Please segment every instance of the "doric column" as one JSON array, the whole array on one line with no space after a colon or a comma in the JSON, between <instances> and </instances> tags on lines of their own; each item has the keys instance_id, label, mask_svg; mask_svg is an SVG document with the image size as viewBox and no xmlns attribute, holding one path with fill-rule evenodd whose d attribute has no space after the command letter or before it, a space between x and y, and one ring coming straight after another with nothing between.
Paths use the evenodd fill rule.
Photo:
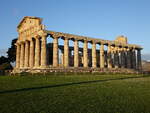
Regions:
<instances>
[{"instance_id":1,"label":"doric column","mask_svg":"<svg viewBox=\"0 0 150 113\"><path fill-rule=\"evenodd\" d=\"M61 53L61 63L63 67L64 65L64 50L62 50Z\"/></svg>"},{"instance_id":2,"label":"doric column","mask_svg":"<svg viewBox=\"0 0 150 113\"><path fill-rule=\"evenodd\" d=\"M83 52L83 58L84 62L83 63L84 67L88 67L88 43L85 39L84 41L84 45Z\"/></svg>"},{"instance_id":3,"label":"doric column","mask_svg":"<svg viewBox=\"0 0 150 113\"><path fill-rule=\"evenodd\" d=\"M58 37L54 36L53 39L54 37L53 42L53 66L56 67L58 66Z\"/></svg>"},{"instance_id":4,"label":"doric column","mask_svg":"<svg viewBox=\"0 0 150 113\"><path fill-rule=\"evenodd\" d=\"M132 65L133 69L136 69L136 55L135 48L133 48L132 51Z\"/></svg>"},{"instance_id":5,"label":"doric column","mask_svg":"<svg viewBox=\"0 0 150 113\"><path fill-rule=\"evenodd\" d=\"M125 68L125 57L124 52L124 48L120 48L120 52L121 62L121 68Z\"/></svg>"},{"instance_id":6,"label":"doric column","mask_svg":"<svg viewBox=\"0 0 150 113\"><path fill-rule=\"evenodd\" d=\"M74 67L78 67L79 65L79 53L78 48L79 50L78 44L78 40L75 39L74 42Z\"/></svg>"},{"instance_id":7,"label":"doric column","mask_svg":"<svg viewBox=\"0 0 150 113\"><path fill-rule=\"evenodd\" d=\"M40 41L39 37L35 37L37 38L34 40L36 40L35 45L35 66L36 68L40 66Z\"/></svg>"},{"instance_id":8,"label":"doric column","mask_svg":"<svg viewBox=\"0 0 150 113\"><path fill-rule=\"evenodd\" d=\"M127 67L127 48L124 48L124 65L126 69Z\"/></svg>"},{"instance_id":9,"label":"doric column","mask_svg":"<svg viewBox=\"0 0 150 113\"><path fill-rule=\"evenodd\" d=\"M16 68L20 68L20 48L21 50L20 45L19 43L16 43L17 50L16 53Z\"/></svg>"},{"instance_id":10,"label":"doric column","mask_svg":"<svg viewBox=\"0 0 150 113\"><path fill-rule=\"evenodd\" d=\"M100 68L104 68L104 46L105 45L101 44L100 49Z\"/></svg>"},{"instance_id":11,"label":"doric column","mask_svg":"<svg viewBox=\"0 0 150 113\"><path fill-rule=\"evenodd\" d=\"M24 66L24 62L25 58L24 60L25 55L24 57L25 53L25 49L24 42L22 42L21 45L21 49L20 62L20 67L23 68Z\"/></svg>"},{"instance_id":12,"label":"doric column","mask_svg":"<svg viewBox=\"0 0 150 113\"><path fill-rule=\"evenodd\" d=\"M119 68L119 47L115 47L114 58L114 60L115 68Z\"/></svg>"},{"instance_id":13,"label":"doric column","mask_svg":"<svg viewBox=\"0 0 150 113\"><path fill-rule=\"evenodd\" d=\"M47 42L47 35L45 33L42 37L42 40L41 44L42 42L41 47L41 67L44 68L47 66L47 50L46 46Z\"/></svg>"},{"instance_id":14,"label":"doric column","mask_svg":"<svg viewBox=\"0 0 150 113\"><path fill-rule=\"evenodd\" d=\"M132 54L131 53L130 48L127 48L127 68L131 68L131 58Z\"/></svg>"},{"instance_id":15,"label":"doric column","mask_svg":"<svg viewBox=\"0 0 150 113\"><path fill-rule=\"evenodd\" d=\"M97 67L96 52L96 43L94 41L92 44L92 66L93 68Z\"/></svg>"},{"instance_id":16,"label":"doric column","mask_svg":"<svg viewBox=\"0 0 150 113\"><path fill-rule=\"evenodd\" d=\"M112 46L108 45L107 56L107 58L108 68L112 68L111 53L111 47Z\"/></svg>"},{"instance_id":17,"label":"doric column","mask_svg":"<svg viewBox=\"0 0 150 113\"><path fill-rule=\"evenodd\" d=\"M69 49L69 43L68 38L65 38L64 43L64 66L67 67L69 66L69 51L68 53Z\"/></svg>"},{"instance_id":18,"label":"doric column","mask_svg":"<svg viewBox=\"0 0 150 113\"><path fill-rule=\"evenodd\" d=\"M30 42L30 52L29 65L31 69L34 65L34 49L35 45L34 47L34 41L32 39Z\"/></svg>"},{"instance_id":19,"label":"doric column","mask_svg":"<svg viewBox=\"0 0 150 113\"><path fill-rule=\"evenodd\" d=\"M29 42L27 40L25 43L25 66L23 67L27 67L25 68L29 67Z\"/></svg>"},{"instance_id":20,"label":"doric column","mask_svg":"<svg viewBox=\"0 0 150 113\"><path fill-rule=\"evenodd\" d=\"M142 70L142 66L141 57L141 49L138 49L137 52L137 68L138 70Z\"/></svg>"}]
</instances>

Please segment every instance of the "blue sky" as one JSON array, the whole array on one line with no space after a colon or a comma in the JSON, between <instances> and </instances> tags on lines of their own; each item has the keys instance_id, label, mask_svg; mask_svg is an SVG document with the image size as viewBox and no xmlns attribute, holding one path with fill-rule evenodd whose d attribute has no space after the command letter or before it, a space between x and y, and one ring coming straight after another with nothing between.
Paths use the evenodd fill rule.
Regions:
<instances>
[{"instance_id":1,"label":"blue sky","mask_svg":"<svg viewBox=\"0 0 150 113\"><path fill-rule=\"evenodd\" d=\"M57 31L70 33L80 35L82 35L109 40L114 40L118 35L122 35L127 36L130 43L141 45L144 49L142 54L146 54L150 53L149 49L150 39L150 0L0 0L0 35L1 39L0 44L0 50L7 49L10 45L12 39L17 37L17 33L16 28L18 24L24 16L35 16L43 18L43 24L45 24L47 29Z\"/></svg>"}]
</instances>

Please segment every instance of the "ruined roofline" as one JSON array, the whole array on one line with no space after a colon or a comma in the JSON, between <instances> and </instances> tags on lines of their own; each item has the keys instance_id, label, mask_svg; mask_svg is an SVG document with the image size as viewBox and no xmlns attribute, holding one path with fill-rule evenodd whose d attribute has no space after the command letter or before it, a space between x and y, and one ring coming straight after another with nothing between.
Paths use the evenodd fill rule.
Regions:
<instances>
[{"instance_id":1,"label":"ruined roofline","mask_svg":"<svg viewBox=\"0 0 150 113\"><path fill-rule=\"evenodd\" d=\"M110 45L115 46L113 45L120 47L132 48L139 49L144 49L140 46L135 44L126 44L114 41L106 40L98 38L94 38L85 36L81 36L67 33L53 31L47 30L45 30L43 31L49 35L55 35L59 37L63 37L71 39L75 38L76 39L83 41L85 40L89 42L93 42L101 44L101 43L105 45Z\"/></svg>"},{"instance_id":2,"label":"ruined roofline","mask_svg":"<svg viewBox=\"0 0 150 113\"><path fill-rule=\"evenodd\" d=\"M25 16L20 22L17 27L18 29L20 27L23 22L26 18L37 19L41 20L40 21L41 24L42 22L42 18L33 16Z\"/></svg>"}]
</instances>

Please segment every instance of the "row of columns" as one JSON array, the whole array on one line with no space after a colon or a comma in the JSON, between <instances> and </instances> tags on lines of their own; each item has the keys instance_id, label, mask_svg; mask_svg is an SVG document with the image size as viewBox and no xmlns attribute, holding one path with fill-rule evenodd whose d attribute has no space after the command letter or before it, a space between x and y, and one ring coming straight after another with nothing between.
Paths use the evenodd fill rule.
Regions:
<instances>
[{"instance_id":1,"label":"row of columns","mask_svg":"<svg viewBox=\"0 0 150 113\"><path fill-rule=\"evenodd\" d=\"M47 52L46 47L47 41L47 37L48 36L44 35L41 37L37 37L35 38L35 42L32 40L19 43L16 44L17 48L16 57L16 68L25 68L29 67L31 68L35 67L36 68L40 67L45 68L47 65ZM121 67L126 68L132 68L136 69L136 68L140 69L141 67L141 54L140 49L137 49L137 56L136 53L135 48L129 49L130 48L125 48L117 47L110 45L108 45L107 54L107 68L117 68ZM58 47L58 38L60 37L54 36L53 37L53 65L54 67L58 67L59 66ZM64 38L64 47L63 60L62 62L65 68L69 66L69 40L68 38ZM79 67L79 43L77 39L74 39L74 67ZM88 67L88 41L86 40L84 40L83 49L83 67ZM96 43L94 42L92 42L92 67L95 68L97 67L97 55ZM100 68L104 68L105 66L105 58L104 44L101 44L100 47L99 51L100 55L100 60L99 65L100 63Z\"/></svg>"},{"instance_id":2,"label":"row of columns","mask_svg":"<svg viewBox=\"0 0 150 113\"><path fill-rule=\"evenodd\" d=\"M26 68L30 67L31 68L36 67L36 68L38 67L45 68L47 64L45 63L47 62L46 59L46 35L44 35L40 38L41 37L36 37L35 39L35 43L34 40L27 41L18 43L16 43L17 50L16 53L16 68Z\"/></svg>"},{"instance_id":3,"label":"row of columns","mask_svg":"<svg viewBox=\"0 0 150 113\"><path fill-rule=\"evenodd\" d=\"M107 56L107 67L109 68L113 68L113 65L115 65L115 68L123 67L124 68L135 68L133 69L141 68L141 55L140 50L137 50L137 57L135 51L134 47L133 49L126 48L114 47L114 49L113 50L111 45L108 45ZM64 66L64 67L68 67L69 65L69 42L68 38L65 38L64 41L64 52L63 56L62 63ZM53 47L53 66L56 67L58 66L58 37L56 38L54 38ZM78 41L76 38L74 41L74 67L79 67L79 46ZM83 49L83 67L88 67L88 41L84 40ZM98 67L97 66L96 43L93 42L92 45L92 67L94 68ZM105 61L104 48L104 44L101 44L100 49L100 63L99 63L101 68L104 68L105 66ZM112 55L114 55L113 58L112 60ZM126 58L126 62L125 60ZM120 65L119 63L120 61Z\"/></svg>"}]
</instances>

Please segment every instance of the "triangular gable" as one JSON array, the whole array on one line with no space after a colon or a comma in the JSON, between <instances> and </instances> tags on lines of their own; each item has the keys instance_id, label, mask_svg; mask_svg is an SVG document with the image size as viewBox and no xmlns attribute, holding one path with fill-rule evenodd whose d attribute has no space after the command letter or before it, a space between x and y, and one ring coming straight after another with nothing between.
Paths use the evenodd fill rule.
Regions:
<instances>
[{"instance_id":1,"label":"triangular gable","mask_svg":"<svg viewBox=\"0 0 150 113\"><path fill-rule=\"evenodd\" d=\"M27 22L29 26L29 22L31 22L31 24L33 24L32 21L36 21L36 23L40 25L42 21L42 19L38 17L33 17L27 16L23 18L17 27L18 29L24 24Z\"/></svg>"}]
</instances>

